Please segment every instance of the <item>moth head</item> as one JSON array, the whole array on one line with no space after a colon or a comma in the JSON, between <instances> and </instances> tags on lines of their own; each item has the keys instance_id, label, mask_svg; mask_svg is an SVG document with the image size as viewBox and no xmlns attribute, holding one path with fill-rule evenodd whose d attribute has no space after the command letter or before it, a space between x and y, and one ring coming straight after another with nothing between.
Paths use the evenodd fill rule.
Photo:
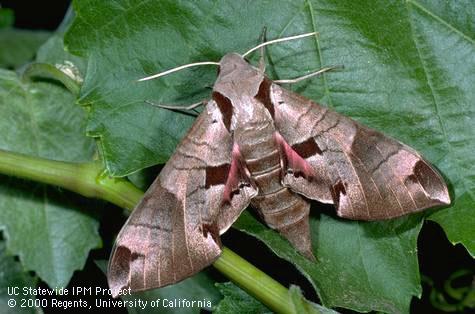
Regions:
<instances>
[{"instance_id":1,"label":"moth head","mask_svg":"<svg viewBox=\"0 0 475 314\"><path fill-rule=\"evenodd\" d=\"M240 54L236 53L229 53L225 55L224 55L219 62L220 74L220 75L225 76L232 74L235 70L244 69L251 67L249 64Z\"/></svg>"},{"instance_id":2,"label":"moth head","mask_svg":"<svg viewBox=\"0 0 475 314\"><path fill-rule=\"evenodd\" d=\"M242 56L236 53L229 53L222 57L219 63L219 74L214 86L213 90L225 96L230 99L234 99L241 98L245 95L252 97L256 95L258 91L258 87L260 83L264 78L264 74L258 69L249 64Z\"/></svg>"}]
</instances>

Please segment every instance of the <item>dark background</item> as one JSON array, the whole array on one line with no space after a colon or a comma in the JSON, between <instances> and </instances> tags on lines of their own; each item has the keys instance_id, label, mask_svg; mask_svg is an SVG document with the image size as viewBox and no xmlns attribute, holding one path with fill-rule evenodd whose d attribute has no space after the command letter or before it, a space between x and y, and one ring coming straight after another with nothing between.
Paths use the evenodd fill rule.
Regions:
<instances>
[{"instance_id":1,"label":"dark background","mask_svg":"<svg viewBox=\"0 0 475 314\"><path fill-rule=\"evenodd\" d=\"M49 30L55 30L62 20L71 1L63 0L36 1L34 0L30 1L20 0L12 0L6 1L0 0L0 6L6 8L11 8L15 13L15 27L28 29Z\"/></svg>"},{"instance_id":2,"label":"dark background","mask_svg":"<svg viewBox=\"0 0 475 314\"><path fill-rule=\"evenodd\" d=\"M433 282L433 286L423 279L423 285L424 291L421 300L414 298L411 305L411 313L447 313L432 307L430 299L430 294L433 288L443 292L443 283L457 270L470 269L475 274L475 264L464 248L460 245L453 246L447 239L442 229L435 223L429 221L425 224L419 237L418 246L421 275ZM223 236L224 244L259 268L265 269L268 274L283 284L287 286L291 283L299 285L303 289L305 296L310 300L318 302L317 296L309 283L290 263L277 259L267 247L253 238L232 229ZM62 20L71 1L0 1L2 7L14 9L15 15L15 27L19 28L45 30L55 30ZM115 236L125 221L120 209L116 208L105 209L102 219L100 232L104 242L104 248L93 251L90 255L84 270L75 273L68 287L78 286L93 287L98 286L107 287L106 277L93 261L100 259L108 259L113 242ZM217 281L227 281L216 271L211 266L210 271ZM125 310L110 310L111 313L127 313ZM87 303L94 303L96 296L90 296ZM471 283L461 281L460 285L467 286ZM475 313L474 309L465 311L465 313ZM54 313L49 309L45 309L44 313ZM354 313L351 311L340 309L344 313ZM41 283L41 287L47 288L47 284ZM106 309L101 309L100 313L107 313ZM445 295L448 301L452 301L449 296ZM470 281L470 277L465 279ZM471 285L475 285L475 280ZM113 205L104 205L109 207Z\"/></svg>"}]
</instances>

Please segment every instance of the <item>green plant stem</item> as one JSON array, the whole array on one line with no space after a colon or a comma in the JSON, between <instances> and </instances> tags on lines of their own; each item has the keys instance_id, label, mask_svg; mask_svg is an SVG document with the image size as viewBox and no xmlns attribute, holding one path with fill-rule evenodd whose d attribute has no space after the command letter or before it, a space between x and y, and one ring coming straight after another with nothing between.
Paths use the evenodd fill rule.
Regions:
<instances>
[{"instance_id":1,"label":"green plant stem","mask_svg":"<svg viewBox=\"0 0 475 314\"><path fill-rule=\"evenodd\" d=\"M143 196L143 192L137 188L125 178L112 178L104 171L100 162L82 163L76 163L56 161L0 150L0 173L8 175L62 187L87 197L103 199L123 208L132 209ZM275 312L282 313L290 313L294 312L287 289L279 283L224 246L220 258L214 262L213 266L226 276ZM305 299L308 309L313 308Z\"/></svg>"},{"instance_id":2,"label":"green plant stem","mask_svg":"<svg viewBox=\"0 0 475 314\"><path fill-rule=\"evenodd\" d=\"M51 160L0 150L0 173L8 175L62 187L87 197L103 199L124 208L132 209L144 193L126 179L109 177L104 172L100 162L82 163L74 163Z\"/></svg>"},{"instance_id":3,"label":"green plant stem","mask_svg":"<svg viewBox=\"0 0 475 314\"><path fill-rule=\"evenodd\" d=\"M288 290L279 283L226 247L223 247L222 253L219 259L214 262L213 266L235 283L275 312L282 313L294 313L293 308L289 300Z\"/></svg>"},{"instance_id":4,"label":"green plant stem","mask_svg":"<svg viewBox=\"0 0 475 314\"><path fill-rule=\"evenodd\" d=\"M213 263L213 266L228 278L258 300L265 304L268 308L277 313L295 313L294 307L290 300L290 295L288 289L283 286L278 282L254 266L226 247L223 248L220 258ZM306 313L319 313L319 311L309 302L303 298Z\"/></svg>"}]
</instances>

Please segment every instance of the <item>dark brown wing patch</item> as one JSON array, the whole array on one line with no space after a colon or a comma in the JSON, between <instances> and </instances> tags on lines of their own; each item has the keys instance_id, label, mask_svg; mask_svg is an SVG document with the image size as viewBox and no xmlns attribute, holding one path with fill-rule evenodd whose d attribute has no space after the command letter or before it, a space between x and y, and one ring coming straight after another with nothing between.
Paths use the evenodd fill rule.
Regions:
<instances>
[{"instance_id":1,"label":"dark brown wing patch","mask_svg":"<svg viewBox=\"0 0 475 314\"><path fill-rule=\"evenodd\" d=\"M273 119L274 117L274 106L271 100L270 93L270 87L272 83L273 82L266 78L264 78L260 84L258 92L255 97L258 100L264 105L271 115Z\"/></svg>"},{"instance_id":2,"label":"dark brown wing patch","mask_svg":"<svg viewBox=\"0 0 475 314\"><path fill-rule=\"evenodd\" d=\"M322 153L321 149L320 148L314 139L315 138L308 138L308 139L300 143L292 145L292 148L296 151L298 155L305 159L310 157L316 154L321 155Z\"/></svg>"},{"instance_id":3,"label":"dark brown wing patch","mask_svg":"<svg viewBox=\"0 0 475 314\"><path fill-rule=\"evenodd\" d=\"M209 188L210 186L217 185L225 184L229 173L230 168L230 164L223 164L223 165L207 167L206 170L206 179L205 188Z\"/></svg>"},{"instance_id":4,"label":"dark brown wing patch","mask_svg":"<svg viewBox=\"0 0 475 314\"><path fill-rule=\"evenodd\" d=\"M232 119L233 112L233 108L231 100L225 96L218 92L213 92L212 97L218 106L219 110L221 111L223 122L227 130L230 131L231 117Z\"/></svg>"}]
</instances>

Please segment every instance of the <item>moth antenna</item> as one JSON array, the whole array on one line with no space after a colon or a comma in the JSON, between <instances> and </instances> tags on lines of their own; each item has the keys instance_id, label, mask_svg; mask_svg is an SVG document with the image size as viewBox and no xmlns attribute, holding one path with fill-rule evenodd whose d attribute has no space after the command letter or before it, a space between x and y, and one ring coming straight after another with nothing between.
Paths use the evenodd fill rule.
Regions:
<instances>
[{"instance_id":1,"label":"moth antenna","mask_svg":"<svg viewBox=\"0 0 475 314\"><path fill-rule=\"evenodd\" d=\"M254 51L262 47L272 44L280 42L282 42L297 39L319 34L316 32L312 32L310 33L306 33L304 34L287 37L277 39L265 42L258 45L252 48L242 55L242 57L244 57Z\"/></svg>"},{"instance_id":2,"label":"moth antenna","mask_svg":"<svg viewBox=\"0 0 475 314\"><path fill-rule=\"evenodd\" d=\"M296 83L303 80L322 74L322 73L338 69L342 69L345 67L342 65L336 65L338 66L334 66L326 67L316 71L303 76L292 79L275 80L272 82L283 84L289 84Z\"/></svg>"},{"instance_id":3,"label":"moth antenna","mask_svg":"<svg viewBox=\"0 0 475 314\"><path fill-rule=\"evenodd\" d=\"M199 62L187 64L158 73L151 76L145 77L138 80L139 81L145 81L153 79L170 74L171 73L179 71L186 68L203 65L221 65L217 62L214 62L209 61L205 62Z\"/></svg>"}]
</instances>

